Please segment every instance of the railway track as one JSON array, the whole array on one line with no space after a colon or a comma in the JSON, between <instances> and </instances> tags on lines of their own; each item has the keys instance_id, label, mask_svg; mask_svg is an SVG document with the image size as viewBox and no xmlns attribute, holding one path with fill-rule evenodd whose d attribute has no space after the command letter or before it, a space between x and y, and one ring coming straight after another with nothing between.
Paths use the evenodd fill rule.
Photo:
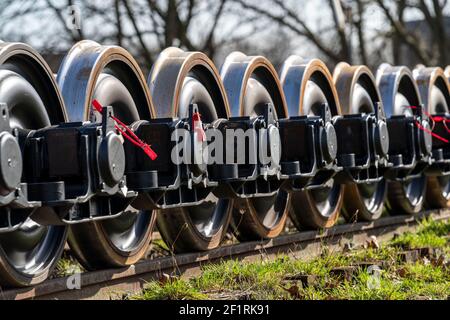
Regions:
<instances>
[{"instance_id":1,"label":"railway track","mask_svg":"<svg viewBox=\"0 0 450 320\"><path fill-rule=\"evenodd\" d=\"M425 217L430 217L435 220L445 220L450 218L450 210L445 209L420 212L417 216L404 215L387 217L371 222L362 222L340 225L321 231L307 231L283 235L267 241L254 241L225 246L206 252L188 253L169 256L139 262L126 268L94 271L80 274L80 289L68 289L68 283L74 280L69 277L55 278L29 288L14 289L1 291L0 298L4 300L41 299L119 299L128 293L138 293L150 279L158 279L162 273L175 274L185 277L190 277L200 274L202 265L229 259L236 259L248 261L273 258L280 254L285 254L298 259L312 258L320 253L325 245L332 251L341 250L347 242L356 245L362 245L372 236L376 236L379 241L385 241L390 239L397 233L414 230L418 226L418 222Z\"/></svg>"}]
</instances>

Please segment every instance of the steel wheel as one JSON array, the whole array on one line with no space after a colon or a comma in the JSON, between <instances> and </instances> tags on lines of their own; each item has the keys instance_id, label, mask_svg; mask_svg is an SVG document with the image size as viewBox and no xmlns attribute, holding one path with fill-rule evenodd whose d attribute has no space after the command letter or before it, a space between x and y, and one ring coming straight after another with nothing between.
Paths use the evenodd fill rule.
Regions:
<instances>
[{"instance_id":1,"label":"steel wheel","mask_svg":"<svg viewBox=\"0 0 450 320\"><path fill-rule=\"evenodd\" d=\"M389 65L381 65L377 74L377 83L383 103L387 118L393 115L412 115L413 113L411 106L417 106L421 105L421 101L415 81L411 72L407 67L393 67ZM388 183L388 198L390 213L393 214L404 214L402 213L413 214L419 212L423 208L426 190L427 188L426 177L423 176L406 182L400 182L394 181Z\"/></svg>"},{"instance_id":2,"label":"steel wheel","mask_svg":"<svg viewBox=\"0 0 450 320\"><path fill-rule=\"evenodd\" d=\"M320 109L324 103L328 104L333 115L340 114L340 107L330 73L325 65L319 60L305 60L296 56L291 56L284 63L281 73L281 78L290 116L303 115L320 115ZM313 229L330 227L334 225L338 219L343 200L343 186L335 183L332 179L326 187L319 188L300 192L296 192L291 195L291 204L290 217L294 224L299 230L307 228Z\"/></svg>"},{"instance_id":3,"label":"steel wheel","mask_svg":"<svg viewBox=\"0 0 450 320\"><path fill-rule=\"evenodd\" d=\"M176 48L168 48L161 53L152 69L149 79L149 84L157 113L161 117L187 117L189 104L197 103L203 123L209 123L219 118L228 118L229 109L224 90L216 69L212 62L204 54L197 52L185 52ZM232 200L216 198L211 192L204 203L196 206L164 210L158 215L157 225L162 237L174 252L202 251L218 247L227 231L231 216Z\"/></svg>"},{"instance_id":4,"label":"steel wheel","mask_svg":"<svg viewBox=\"0 0 450 320\"><path fill-rule=\"evenodd\" d=\"M64 106L50 69L38 53L27 45L14 43L0 43L0 102L7 103L9 109L11 126L18 128L25 133L30 129L37 129L65 121L65 115ZM26 286L44 281L48 276L62 253L68 229L64 226L43 226L28 218L16 231L0 234L0 286ZM43 208L37 211L46 210Z\"/></svg>"},{"instance_id":5,"label":"steel wheel","mask_svg":"<svg viewBox=\"0 0 450 320\"><path fill-rule=\"evenodd\" d=\"M352 114L369 113L374 112L376 103L381 101L374 77L368 68L364 66L351 66L345 63L339 63L336 68L333 75L334 80L344 114ZM370 221L378 219L381 215L383 211L384 202L387 192L387 182L383 179L382 181L374 183L356 184L352 183L345 185L344 204L344 208L343 212L347 220L351 221L356 219L361 220Z\"/></svg>"},{"instance_id":6,"label":"steel wheel","mask_svg":"<svg viewBox=\"0 0 450 320\"><path fill-rule=\"evenodd\" d=\"M255 116L263 114L265 106L269 103L274 106L278 118L285 118L287 114L285 99L275 70L268 60L262 57L252 57L236 51L227 57L221 70L221 74L229 99L232 116ZM286 192L280 190L275 195L236 201L233 211L233 230L236 236L240 241L266 239L278 236L283 229L288 214L290 197Z\"/></svg>"},{"instance_id":7,"label":"steel wheel","mask_svg":"<svg viewBox=\"0 0 450 320\"><path fill-rule=\"evenodd\" d=\"M421 67L414 70L413 74L418 86L420 95L426 110L431 114L442 113L449 112L450 100L450 85L446 76L441 68L427 68ZM427 178L428 185L426 197L427 206L431 208L446 208L450 206L450 176L431 176Z\"/></svg>"},{"instance_id":8,"label":"steel wheel","mask_svg":"<svg viewBox=\"0 0 450 320\"><path fill-rule=\"evenodd\" d=\"M102 46L92 41L81 41L74 46L65 58L59 70L57 79L67 106L70 121L99 120L100 116L91 110L91 100L96 99L103 105L113 106L114 114L125 123L129 124L140 119L148 119L152 117L153 113L150 97L143 75L134 59L125 49L114 46ZM146 254L151 238L156 217L156 211L138 211L130 206L117 218L108 220L78 224L70 227L69 236L69 243L73 251L82 265L88 269L96 269L108 267L116 267L134 264Z\"/></svg>"}]
</instances>

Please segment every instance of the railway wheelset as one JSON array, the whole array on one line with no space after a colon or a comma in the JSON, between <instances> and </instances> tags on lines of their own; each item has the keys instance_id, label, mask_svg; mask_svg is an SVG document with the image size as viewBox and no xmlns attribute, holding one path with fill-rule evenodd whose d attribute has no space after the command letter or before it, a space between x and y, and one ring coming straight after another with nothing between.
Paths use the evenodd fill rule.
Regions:
<instances>
[{"instance_id":1,"label":"railway wheelset","mask_svg":"<svg viewBox=\"0 0 450 320\"><path fill-rule=\"evenodd\" d=\"M0 284L4 287L29 286L46 280L64 250L66 240L79 262L88 270L127 266L145 256L156 224L163 239L174 252L203 251L217 247L230 229L239 241L269 239L280 235L288 216L298 230L326 228L335 224L341 213L347 221L379 219L386 207L391 214L415 214L423 209L448 207L450 199L450 149L447 141L450 99L449 69L419 67L412 72L407 68L383 64L374 75L367 67L338 64L332 74L319 59L306 60L296 56L289 57L278 72L266 58L236 52L229 55L219 71L205 54L168 48L159 55L147 80L131 55L122 47L101 45L92 41L82 41L73 46L63 61L55 78L41 56L30 45L0 42Z\"/></svg>"}]
</instances>

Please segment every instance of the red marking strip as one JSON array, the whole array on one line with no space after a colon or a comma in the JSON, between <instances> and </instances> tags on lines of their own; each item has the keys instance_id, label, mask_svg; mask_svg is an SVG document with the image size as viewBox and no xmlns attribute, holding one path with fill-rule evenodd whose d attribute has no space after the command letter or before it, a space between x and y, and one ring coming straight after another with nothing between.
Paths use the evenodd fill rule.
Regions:
<instances>
[{"instance_id":1,"label":"red marking strip","mask_svg":"<svg viewBox=\"0 0 450 320\"><path fill-rule=\"evenodd\" d=\"M423 127L420 123L416 121L416 124L418 128L426 132L427 133L431 134L432 136L446 143L450 143L449 142L448 140L433 132Z\"/></svg>"},{"instance_id":2,"label":"red marking strip","mask_svg":"<svg viewBox=\"0 0 450 320\"><path fill-rule=\"evenodd\" d=\"M447 127L446 122L450 122L450 120L448 120L442 117L438 116L433 116L426 111L424 110L423 109L423 113L430 118L433 123L433 129L434 127L434 123L437 122L443 122L444 125L448 133L450 133L450 129ZM419 129L425 131L425 132L430 134L437 139L438 139L446 143L450 143L448 142L450 141L437 134L425 128L417 121L416 120L416 124ZM417 107L415 106L410 106L411 109L417 109Z\"/></svg>"},{"instance_id":3,"label":"red marking strip","mask_svg":"<svg viewBox=\"0 0 450 320\"><path fill-rule=\"evenodd\" d=\"M158 157L155 151L151 147L151 146L146 143L139 138L131 129L116 117L111 115L111 117L116 123L115 127L123 136L125 138L133 144L143 150L151 160L155 160ZM93 106L97 112L101 113L103 109L102 105L96 100L93 100L92 103Z\"/></svg>"},{"instance_id":4,"label":"red marking strip","mask_svg":"<svg viewBox=\"0 0 450 320\"><path fill-rule=\"evenodd\" d=\"M193 113L192 120L192 125L195 133L196 132L199 134L198 139L200 142L205 141L206 141L206 135L204 130L203 129L202 120L201 122L201 117L200 113L196 112L197 113Z\"/></svg>"}]
</instances>

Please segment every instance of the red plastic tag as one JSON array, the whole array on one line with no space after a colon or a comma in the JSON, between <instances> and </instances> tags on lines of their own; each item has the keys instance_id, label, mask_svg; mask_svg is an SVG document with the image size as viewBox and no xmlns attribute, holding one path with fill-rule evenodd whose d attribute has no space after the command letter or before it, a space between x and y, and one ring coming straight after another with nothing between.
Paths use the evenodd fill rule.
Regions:
<instances>
[{"instance_id":1,"label":"red plastic tag","mask_svg":"<svg viewBox=\"0 0 450 320\"><path fill-rule=\"evenodd\" d=\"M198 141L202 142L206 141L206 135L202 125L201 116L197 111L196 113L194 113L192 118L193 124L192 124L194 132L196 132L198 135Z\"/></svg>"},{"instance_id":2,"label":"red plastic tag","mask_svg":"<svg viewBox=\"0 0 450 320\"><path fill-rule=\"evenodd\" d=\"M450 121L442 117L438 116L433 116L426 111L424 109L423 112L433 123L432 127L434 128L434 123L437 122L443 122L444 125L448 133L449 132L450 134L450 130L447 127L446 123ZM416 126L421 130L431 135L435 138L440 140L446 143L449 143L449 141L441 136L429 130L424 127L417 121L416 122ZM410 106L411 109L417 109L417 107L415 106Z\"/></svg>"},{"instance_id":3,"label":"red plastic tag","mask_svg":"<svg viewBox=\"0 0 450 320\"><path fill-rule=\"evenodd\" d=\"M151 147L151 146L146 143L139 138L132 130L115 116L110 117L116 122L115 127L122 135L126 139L136 146L142 149L151 160L155 160L158 156L155 151ZM102 105L96 100L93 100L92 103L93 106L97 112L101 113L103 109Z\"/></svg>"}]
</instances>

